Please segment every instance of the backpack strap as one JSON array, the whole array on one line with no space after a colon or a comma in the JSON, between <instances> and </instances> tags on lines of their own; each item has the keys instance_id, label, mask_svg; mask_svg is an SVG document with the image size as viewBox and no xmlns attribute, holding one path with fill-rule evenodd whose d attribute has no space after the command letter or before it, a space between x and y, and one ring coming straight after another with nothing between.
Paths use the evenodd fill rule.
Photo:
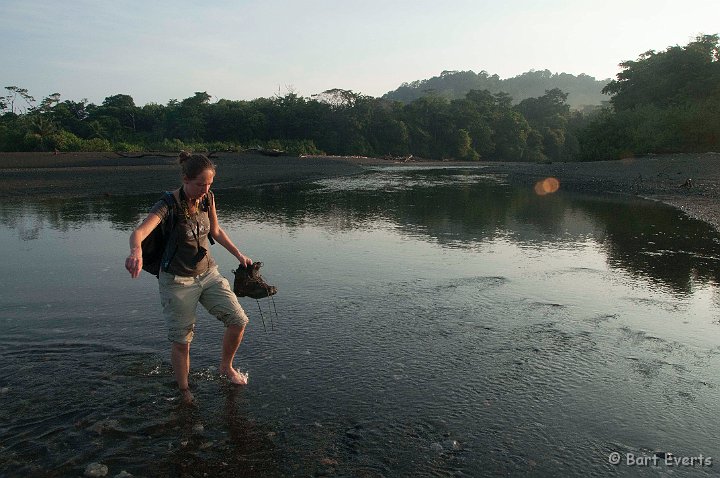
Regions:
<instances>
[{"instance_id":1,"label":"backpack strap","mask_svg":"<svg viewBox=\"0 0 720 478\"><path fill-rule=\"evenodd\" d=\"M214 203L214 195L212 191L208 191L208 192L205 196L203 202L203 206L205 210L209 215L210 205ZM211 233L208 233L208 238L210 245L214 245L215 243Z\"/></svg>"},{"instance_id":2,"label":"backpack strap","mask_svg":"<svg viewBox=\"0 0 720 478\"><path fill-rule=\"evenodd\" d=\"M178 240L176 228L178 221L178 204L173 192L167 190L161 198L168 205L168 215L163 224L163 235L165 238L165 246L160 265L160 270L167 271L169 265L178 249Z\"/></svg>"}]
</instances>

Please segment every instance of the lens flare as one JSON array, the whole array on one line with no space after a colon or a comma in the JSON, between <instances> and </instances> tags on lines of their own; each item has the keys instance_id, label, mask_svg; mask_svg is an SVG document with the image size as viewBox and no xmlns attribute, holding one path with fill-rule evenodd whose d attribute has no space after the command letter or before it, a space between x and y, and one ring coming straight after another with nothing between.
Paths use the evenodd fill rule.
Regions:
<instances>
[{"instance_id":1,"label":"lens flare","mask_svg":"<svg viewBox=\"0 0 720 478\"><path fill-rule=\"evenodd\" d=\"M559 180L553 177L549 177L545 179L537 182L534 187L535 193L541 196L554 193L559 190L560 184Z\"/></svg>"}]
</instances>

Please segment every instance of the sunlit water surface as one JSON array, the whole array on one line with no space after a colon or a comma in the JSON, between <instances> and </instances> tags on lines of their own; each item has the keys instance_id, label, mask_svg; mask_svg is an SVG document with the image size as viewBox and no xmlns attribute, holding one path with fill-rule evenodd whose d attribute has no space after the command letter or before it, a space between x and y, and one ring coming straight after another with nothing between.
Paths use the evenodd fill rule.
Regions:
<instances>
[{"instance_id":1,"label":"sunlit water surface","mask_svg":"<svg viewBox=\"0 0 720 478\"><path fill-rule=\"evenodd\" d=\"M230 387L217 374L222 324L202 311L192 348L192 386L199 405L191 409L178 405L155 278L147 274L133 281L123 269L128 235L158 195L57 202L16 202L0 206L0 245L4 252L0 307L0 476L79 476L92 461L108 465L110 477L124 470L137 476L266 476L289 475L389 476L487 476L492 475L601 476L714 475L720 466L629 466L626 456L706 456L720 461L720 308L719 301L720 241L713 229L651 202L554 194L543 197L482 174L482 168L388 169L303 185L216 192L221 222L243 251L264 263L264 277L278 287L275 318L270 301L241 300L252 319L236 363L251 376L249 387ZM214 245L213 254L227 277L236 264L227 252ZM622 454L620 466L608 463L611 452Z\"/></svg>"}]
</instances>

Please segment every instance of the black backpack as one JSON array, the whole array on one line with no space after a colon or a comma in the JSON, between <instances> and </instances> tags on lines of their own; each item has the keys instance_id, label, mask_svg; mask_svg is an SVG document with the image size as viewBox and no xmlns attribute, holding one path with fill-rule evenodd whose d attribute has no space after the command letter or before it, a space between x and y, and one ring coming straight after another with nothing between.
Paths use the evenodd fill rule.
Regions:
<instances>
[{"instance_id":1,"label":"black backpack","mask_svg":"<svg viewBox=\"0 0 720 478\"><path fill-rule=\"evenodd\" d=\"M142 269L158 277L160 270L166 270L177 249L177 240L175 232L175 227L177 223L177 215L178 205L172 192L165 192L161 199L168 205L168 217L155 227L155 228L141 243L143 263Z\"/></svg>"}]
</instances>

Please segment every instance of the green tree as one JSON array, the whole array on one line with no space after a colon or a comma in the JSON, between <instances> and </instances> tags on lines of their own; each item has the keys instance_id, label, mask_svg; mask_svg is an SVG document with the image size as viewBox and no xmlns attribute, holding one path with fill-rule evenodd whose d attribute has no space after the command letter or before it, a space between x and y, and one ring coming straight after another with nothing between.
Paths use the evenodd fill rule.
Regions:
<instances>
[{"instance_id":1,"label":"green tree","mask_svg":"<svg viewBox=\"0 0 720 478\"><path fill-rule=\"evenodd\" d=\"M35 107L35 99L29 94L27 89L14 86L7 86L5 88L8 92L4 98L3 103L5 104L5 108L8 108L11 113L21 114L27 111L32 111Z\"/></svg>"},{"instance_id":2,"label":"green tree","mask_svg":"<svg viewBox=\"0 0 720 478\"><path fill-rule=\"evenodd\" d=\"M166 106L155 103L149 103L137 109L135 121L137 138L142 139L147 142L161 142L166 136Z\"/></svg>"},{"instance_id":3,"label":"green tree","mask_svg":"<svg viewBox=\"0 0 720 478\"><path fill-rule=\"evenodd\" d=\"M401 111L401 107L400 103L383 100L377 100L373 102L373 110L368 132L368 138L373 154L378 155L383 155L387 154L396 155L406 155L409 151L409 131L407 125L399 117Z\"/></svg>"},{"instance_id":4,"label":"green tree","mask_svg":"<svg viewBox=\"0 0 720 478\"><path fill-rule=\"evenodd\" d=\"M455 157L464 160L471 160L475 161L479 159L479 155L472 147L472 139L468 131L464 129L458 129L456 136Z\"/></svg>"},{"instance_id":5,"label":"green tree","mask_svg":"<svg viewBox=\"0 0 720 478\"><path fill-rule=\"evenodd\" d=\"M528 147L536 152L531 154L537 159L544 159L543 156L553 160L566 160L577 159L577 142L575 138L567 139L573 134L568 131L568 121L570 117L570 109L567 103L567 94L558 89L546 90L544 95L537 98L529 98L522 101L515 107L526 119L530 125L542 138L539 145L533 140L528 143Z\"/></svg>"},{"instance_id":6,"label":"green tree","mask_svg":"<svg viewBox=\"0 0 720 478\"><path fill-rule=\"evenodd\" d=\"M167 119L167 131L173 138L177 138L186 141L203 141L205 132L205 116L211 97L207 92L195 92L193 96L185 99L178 103L172 101L168 103L166 121Z\"/></svg>"},{"instance_id":7,"label":"green tree","mask_svg":"<svg viewBox=\"0 0 720 478\"><path fill-rule=\"evenodd\" d=\"M51 111L60 101L60 97L61 97L60 93L53 93L42 100L40 104L37 108L40 112L46 113Z\"/></svg>"},{"instance_id":8,"label":"green tree","mask_svg":"<svg viewBox=\"0 0 720 478\"><path fill-rule=\"evenodd\" d=\"M493 140L496 145L495 159L503 161L512 161L535 160L535 157L528 157L527 150L527 140L531 127L520 112L515 111L510 108L501 108L496 111L494 122L494 128Z\"/></svg>"},{"instance_id":9,"label":"green tree","mask_svg":"<svg viewBox=\"0 0 720 478\"><path fill-rule=\"evenodd\" d=\"M621 64L623 69L603 91L612 96L611 101L612 108L597 117L579 133L582 154L585 159L606 159L651 153L708 151L720 149L720 140L717 133L720 128L720 111L716 108L720 103L720 48L718 35L701 35L685 47L673 46L661 52L650 51L640 55L637 61L627 61Z\"/></svg>"},{"instance_id":10,"label":"green tree","mask_svg":"<svg viewBox=\"0 0 720 478\"><path fill-rule=\"evenodd\" d=\"M466 94L466 99L454 100L451 104L451 114L457 127L466 130L471 140L471 148L474 153L470 153L471 159L491 157L495 150L495 145L492 138L493 134L492 123L497 106L495 97L487 90L480 91L472 90Z\"/></svg>"},{"instance_id":11,"label":"green tree","mask_svg":"<svg viewBox=\"0 0 720 478\"><path fill-rule=\"evenodd\" d=\"M56 103L48 112L60 130L61 129L70 132L79 137L87 137L89 134L89 128L86 121L89 114L87 109L88 103L86 98L78 102L67 100Z\"/></svg>"},{"instance_id":12,"label":"green tree","mask_svg":"<svg viewBox=\"0 0 720 478\"><path fill-rule=\"evenodd\" d=\"M623 70L617 74L617 79L612 81L603 89L603 93L612 95L611 102L616 111L626 110L637 106L649 104L663 108L669 106L683 104L691 100L702 100L708 96L720 93L720 48L718 35L701 35L685 47L673 46L662 52L649 51L644 53L635 61L626 61L620 64Z\"/></svg>"},{"instance_id":13,"label":"green tree","mask_svg":"<svg viewBox=\"0 0 720 478\"><path fill-rule=\"evenodd\" d=\"M33 114L27 118L28 132L26 136L27 145L32 149L44 151L49 150L51 136L57 132L58 128L48 115L38 114Z\"/></svg>"},{"instance_id":14,"label":"green tree","mask_svg":"<svg viewBox=\"0 0 720 478\"><path fill-rule=\"evenodd\" d=\"M115 141L123 141L131 137L136 131L136 120L138 108L136 106L133 99L130 95L122 94L116 94L105 98L103 102L100 106L88 108L88 120L92 122L98 122L107 133L110 138Z\"/></svg>"}]
</instances>

